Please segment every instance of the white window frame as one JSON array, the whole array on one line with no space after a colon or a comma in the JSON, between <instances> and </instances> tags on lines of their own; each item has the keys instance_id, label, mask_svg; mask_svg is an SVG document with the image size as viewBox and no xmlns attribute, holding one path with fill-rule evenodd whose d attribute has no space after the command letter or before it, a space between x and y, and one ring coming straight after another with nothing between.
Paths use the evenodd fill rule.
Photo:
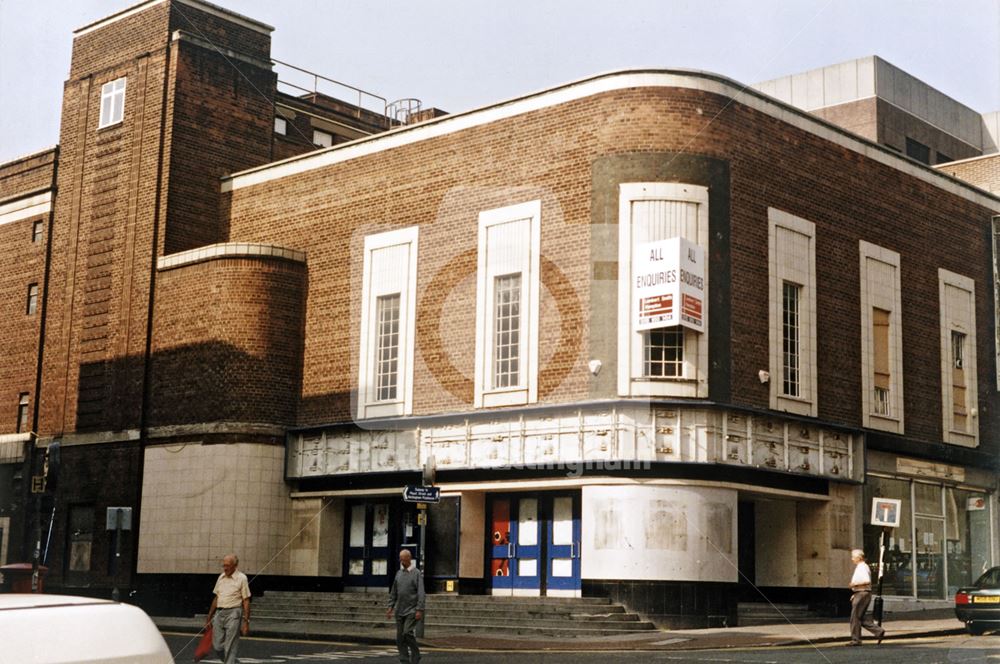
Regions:
<instances>
[{"instance_id":1,"label":"white window frame","mask_svg":"<svg viewBox=\"0 0 1000 664\"><path fill-rule=\"evenodd\" d=\"M478 258L477 271L476 348L474 406L478 408L521 405L537 402L540 283L540 244L541 200L528 202L480 212L478 219ZM496 278L512 272L494 268L491 264L487 240L490 227L527 219L530 229L520 253L521 292L520 297L520 355L518 383L510 387L494 388L495 350L495 301L494 289Z\"/></svg>"},{"instance_id":2,"label":"white window frame","mask_svg":"<svg viewBox=\"0 0 1000 664\"><path fill-rule=\"evenodd\" d=\"M901 266L899 253L862 240L859 243L859 271L861 318L861 352L863 427L901 434L905 434L903 360L902 347ZM890 373L889 414L879 414L874 393L874 357L873 312L875 308L890 311L889 349ZM891 292L876 292L869 278L869 261L876 261L893 267L894 276Z\"/></svg>"},{"instance_id":3,"label":"white window frame","mask_svg":"<svg viewBox=\"0 0 1000 664\"><path fill-rule=\"evenodd\" d=\"M98 129L100 129L121 123L124 118L125 98L127 77L121 77L103 84L101 90L101 98ZM109 104L106 109L106 99Z\"/></svg>"},{"instance_id":4,"label":"white window frame","mask_svg":"<svg viewBox=\"0 0 1000 664\"><path fill-rule=\"evenodd\" d=\"M287 126L288 122L287 119L281 116L275 116L274 121L274 133L281 135L287 135Z\"/></svg>"},{"instance_id":5,"label":"white window frame","mask_svg":"<svg viewBox=\"0 0 1000 664\"><path fill-rule=\"evenodd\" d=\"M357 416L359 420L381 417L399 416L412 414L416 309L416 289L419 228L414 226L365 237L359 348L359 365L357 395ZM391 400L377 400L377 359L375 355L378 351L376 311L378 297L389 293L377 292L372 283L372 257L375 250L408 244L408 256L407 265L400 268L405 273L405 283L400 292L400 309L397 396Z\"/></svg>"},{"instance_id":6,"label":"white window frame","mask_svg":"<svg viewBox=\"0 0 1000 664\"><path fill-rule=\"evenodd\" d=\"M975 283L973 279L939 267L940 334L942 405L942 420L943 442L968 447L976 447L979 443L977 364L976 313ZM964 355L967 403L967 431L956 430L954 424L952 372L953 368L952 349L952 331L965 334L965 346ZM968 299L966 303L967 315L961 315L957 302L949 301L948 294L949 287L962 291Z\"/></svg>"},{"instance_id":7,"label":"white window frame","mask_svg":"<svg viewBox=\"0 0 1000 664\"><path fill-rule=\"evenodd\" d=\"M313 131L313 137L312 141L314 145L324 148L333 146L334 134L328 131L314 128ZM323 140L316 140L321 137Z\"/></svg>"},{"instance_id":8,"label":"white window frame","mask_svg":"<svg viewBox=\"0 0 1000 664\"><path fill-rule=\"evenodd\" d=\"M775 208L768 208L769 314L769 404L771 409L814 417L818 416L817 365L817 323L815 245L815 223ZM800 285L799 306L799 357L798 376L799 394L795 396L783 394L783 286L786 281ZM785 263L791 257L779 256L778 237L779 227L808 238L809 245L806 270L794 270Z\"/></svg>"},{"instance_id":9,"label":"white window frame","mask_svg":"<svg viewBox=\"0 0 1000 664\"><path fill-rule=\"evenodd\" d=\"M647 378L643 376L643 336L641 331L634 330L631 312L632 259L631 255L632 235L632 202L644 200L659 200L697 203L698 238L686 238L700 245L708 257L708 187L683 183L651 182L619 184L618 351L617 355L618 369L617 383L619 396L640 397L662 396L708 398L708 348L709 306L708 298L710 277L707 269L705 275L703 314L706 325L703 332L684 329L683 375L675 378Z\"/></svg>"}]
</instances>

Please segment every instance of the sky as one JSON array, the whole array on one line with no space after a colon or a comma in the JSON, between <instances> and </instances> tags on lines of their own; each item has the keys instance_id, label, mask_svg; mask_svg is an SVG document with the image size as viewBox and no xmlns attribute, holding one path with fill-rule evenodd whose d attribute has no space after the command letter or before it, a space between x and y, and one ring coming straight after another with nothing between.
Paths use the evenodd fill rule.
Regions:
<instances>
[{"instance_id":1,"label":"sky","mask_svg":"<svg viewBox=\"0 0 1000 664\"><path fill-rule=\"evenodd\" d=\"M874 54L980 112L1000 110L1000 0L539 0L380 0L376 1L317 0L213 0L217 4L273 26L272 57L392 99L412 97L450 112L467 110L602 72L635 67L689 68L710 71L747 84ZM69 71L72 30L137 3L132 0L0 0L0 162L58 144L61 89Z\"/></svg>"}]
</instances>

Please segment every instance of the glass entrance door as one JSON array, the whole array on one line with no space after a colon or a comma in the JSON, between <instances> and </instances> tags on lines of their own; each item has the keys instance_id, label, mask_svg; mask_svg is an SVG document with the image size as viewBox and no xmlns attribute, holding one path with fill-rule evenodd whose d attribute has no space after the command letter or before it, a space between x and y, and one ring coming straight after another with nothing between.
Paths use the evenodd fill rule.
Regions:
<instances>
[{"instance_id":1,"label":"glass entrance door","mask_svg":"<svg viewBox=\"0 0 1000 664\"><path fill-rule=\"evenodd\" d=\"M360 501L347 503L347 541L345 561L345 585L349 587L364 588L385 588L390 584L389 569L395 570L396 565L389 562L393 560L390 538L390 503L386 501Z\"/></svg>"},{"instance_id":2,"label":"glass entrance door","mask_svg":"<svg viewBox=\"0 0 1000 664\"><path fill-rule=\"evenodd\" d=\"M578 494L551 497L551 517L547 523L546 575L547 573L546 596L580 596L581 587L580 552L580 512Z\"/></svg>"}]
</instances>

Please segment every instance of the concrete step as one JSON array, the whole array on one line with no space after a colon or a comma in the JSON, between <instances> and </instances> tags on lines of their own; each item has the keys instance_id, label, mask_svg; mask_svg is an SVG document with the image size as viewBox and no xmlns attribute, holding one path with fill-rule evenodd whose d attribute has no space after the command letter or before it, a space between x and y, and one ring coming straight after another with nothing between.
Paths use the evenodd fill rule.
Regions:
<instances>
[{"instance_id":1,"label":"concrete step","mask_svg":"<svg viewBox=\"0 0 1000 664\"><path fill-rule=\"evenodd\" d=\"M426 599L430 603L457 603L461 604L481 602L496 603L507 603L518 606L528 603L533 603L556 606L561 605L581 605L586 604L611 605L610 599L590 597L580 598L554 597L514 597L495 595L475 595L429 594ZM261 598L304 601L322 599L350 603L377 603L385 601L389 589L379 592L338 592L329 593L282 591L266 591Z\"/></svg>"},{"instance_id":2,"label":"concrete step","mask_svg":"<svg viewBox=\"0 0 1000 664\"><path fill-rule=\"evenodd\" d=\"M526 603L515 605L499 602L435 602L428 599L426 606L436 612L468 612L515 613L521 615L536 615L611 614L625 614L625 609L619 605L576 604L552 604ZM254 601L255 612L266 609L272 611L383 611L387 603L387 596L376 602L345 602L334 599L313 599L294 600L274 599L266 595Z\"/></svg>"},{"instance_id":3,"label":"concrete step","mask_svg":"<svg viewBox=\"0 0 1000 664\"><path fill-rule=\"evenodd\" d=\"M445 608L430 606L428 611L439 617L480 617L485 619L510 618L519 619L606 620L620 622L634 621L639 619L637 615L626 613L622 607L612 607L615 611L598 611L581 607L564 612L536 611L514 611L501 609L479 608ZM253 609L253 616L303 616L314 615L332 617L347 617L351 616L368 617L383 615L385 611L385 606L359 608L332 605L328 607L299 605L277 606L270 603L258 602Z\"/></svg>"},{"instance_id":4,"label":"concrete step","mask_svg":"<svg viewBox=\"0 0 1000 664\"><path fill-rule=\"evenodd\" d=\"M447 595L428 595L426 629L435 633L580 638L634 634L657 629L654 625L605 598L568 598ZM269 591L253 601L254 624L280 629L282 625L296 625L310 631L326 633L394 629L395 621L384 617L388 592L366 593L322 593Z\"/></svg>"},{"instance_id":5,"label":"concrete step","mask_svg":"<svg viewBox=\"0 0 1000 664\"><path fill-rule=\"evenodd\" d=\"M428 616L425 630L438 634L473 634L495 636L528 635L567 638L626 635L655 630L655 626L650 623L614 623L613 625L594 627L588 625L576 626L539 624L534 620L530 624L488 623L467 621L441 622ZM363 630L386 630L395 629L395 620L387 620L367 622L318 618L286 620L269 619L254 619L254 625L258 628L278 629L283 624L293 624L299 627L328 633L349 632ZM628 625L630 628L622 628L618 625Z\"/></svg>"},{"instance_id":6,"label":"concrete step","mask_svg":"<svg viewBox=\"0 0 1000 664\"><path fill-rule=\"evenodd\" d=\"M810 610L808 605L801 604L738 603L737 608L737 625L742 626L757 626L790 622L797 623L802 623L825 619L821 615Z\"/></svg>"},{"instance_id":7,"label":"concrete step","mask_svg":"<svg viewBox=\"0 0 1000 664\"><path fill-rule=\"evenodd\" d=\"M636 616L625 616L629 619L608 619L602 616L542 617L532 617L507 613L492 615L473 615L457 613L442 615L431 609L426 615L429 624L462 626L469 623L491 624L528 625L558 627L576 627L643 630L649 628ZM339 620L370 624L385 622L384 612L359 614L342 613L272 612L257 610L254 614L254 619L301 621L328 620Z\"/></svg>"}]
</instances>

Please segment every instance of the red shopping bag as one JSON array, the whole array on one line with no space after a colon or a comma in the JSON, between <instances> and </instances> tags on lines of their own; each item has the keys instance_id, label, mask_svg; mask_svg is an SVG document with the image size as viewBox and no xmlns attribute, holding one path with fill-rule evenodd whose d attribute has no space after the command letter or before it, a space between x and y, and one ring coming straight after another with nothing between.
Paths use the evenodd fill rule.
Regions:
<instances>
[{"instance_id":1,"label":"red shopping bag","mask_svg":"<svg viewBox=\"0 0 1000 664\"><path fill-rule=\"evenodd\" d=\"M212 654L213 649L212 645L213 637L213 629L210 624L205 630L195 650L194 656L194 660L198 662Z\"/></svg>"}]
</instances>

